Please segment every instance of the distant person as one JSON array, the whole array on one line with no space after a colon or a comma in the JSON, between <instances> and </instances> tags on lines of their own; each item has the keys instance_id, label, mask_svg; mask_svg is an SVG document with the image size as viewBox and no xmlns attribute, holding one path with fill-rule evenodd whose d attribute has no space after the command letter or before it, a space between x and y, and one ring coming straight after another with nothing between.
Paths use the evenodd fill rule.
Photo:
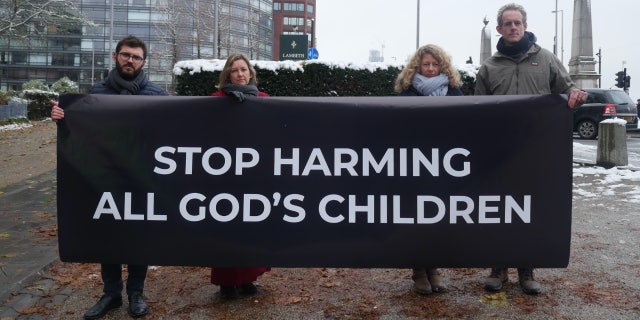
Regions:
<instances>
[{"instance_id":1,"label":"distant person","mask_svg":"<svg viewBox=\"0 0 640 320\"><path fill-rule=\"evenodd\" d=\"M413 55L407 64L398 76L396 80L394 89L401 96L462 96L463 94L460 88L462 84L459 73L452 65L450 56L441 48L433 44L429 44L419 48ZM445 289L440 271L436 268L429 268L421 266L414 268L412 273L413 289L417 294L427 295L433 292L438 293L443 292ZM416 250L416 254L429 254L429 244L422 244Z\"/></svg>"},{"instance_id":2,"label":"distant person","mask_svg":"<svg viewBox=\"0 0 640 320\"><path fill-rule=\"evenodd\" d=\"M134 36L127 36L119 41L112 56L115 62L115 67L102 82L95 85L90 89L90 94L133 95L168 95L162 88L148 80L143 68L147 55L146 44L140 39ZM122 306L122 291L123 287L122 270L122 264L108 264L102 263L101 268L104 294L94 306L85 313L84 319L97 319L103 317L108 311ZM128 313L135 318L145 316L148 312L148 306L144 299L143 293L148 265L127 265L128 277L126 284L126 290L129 302ZM53 122L64 118L64 110L58 106L58 102L52 101L53 106L51 114Z\"/></svg>"},{"instance_id":3,"label":"distant person","mask_svg":"<svg viewBox=\"0 0 640 320\"><path fill-rule=\"evenodd\" d=\"M257 79L255 70L247 57L241 54L233 54L228 57L219 78L218 91L213 93L212 96L229 96L234 98L241 102L245 101L246 96L265 97L269 95L259 91L257 87ZM241 295L248 296L257 294L257 288L253 283L262 274L270 270L268 267L213 267L211 270L211 283L220 286L220 298L228 300L238 299Z\"/></svg>"},{"instance_id":4,"label":"distant person","mask_svg":"<svg viewBox=\"0 0 640 320\"><path fill-rule=\"evenodd\" d=\"M587 97L587 93L577 88L557 57L547 50L540 47L536 42L537 38L533 33L527 31L527 15L525 10L521 5L510 3L500 8L497 15L497 25L496 29L501 36L497 45L497 52L491 57L484 61L478 72L476 79L475 95L515 95L538 94L568 94L568 108L577 107L584 103ZM519 283L523 291L528 294L537 294L541 292L541 286L534 278L532 266L518 266ZM485 281L484 288L489 291L497 291L502 289L504 283L508 282L508 271L507 266L496 266ZM488 250L500 251L500 248L488 248Z\"/></svg>"}]
</instances>

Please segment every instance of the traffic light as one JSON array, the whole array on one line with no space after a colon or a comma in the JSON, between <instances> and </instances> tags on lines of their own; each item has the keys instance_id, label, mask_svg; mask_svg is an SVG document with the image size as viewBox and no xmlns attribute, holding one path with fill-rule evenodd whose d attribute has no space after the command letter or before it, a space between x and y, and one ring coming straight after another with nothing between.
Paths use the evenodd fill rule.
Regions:
<instances>
[{"instance_id":1,"label":"traffic light","mask_svg":"<svg viewBox=\"0 0 640 320\"><path fill-rule=\"evenodd\" d=\"M624 88L629 88L630 86L630 76L627 75L625 79L625 84Z\"/></svg>"},{"instance_id":2,"label":"traffic light","mask_svg":"<svg viewBox=\"0 0 640 320\"><path fill-rule=\"evenodd\" d=\"M622 71L620 71L616 73L617 78L616 79L616 87L620 88L624 88L625 81L624 72Z\"/></svg>"}]
</instances>

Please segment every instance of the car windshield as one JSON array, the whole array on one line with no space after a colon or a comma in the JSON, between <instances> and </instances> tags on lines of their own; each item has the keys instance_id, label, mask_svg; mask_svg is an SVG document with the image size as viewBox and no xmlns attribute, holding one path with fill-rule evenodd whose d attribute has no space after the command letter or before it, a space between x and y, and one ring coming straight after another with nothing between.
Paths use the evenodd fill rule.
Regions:
<instances>
[{"instance_id":1,"label":"car windshield","mask_svg":"<svg viewBox=\"0 0 640 320\"><path fill-rule=\"evenodd\" d=\"M632 100L625 92L621 91L609 91L609 93L612 99L612 102L616 104L633 104Z\"/></svg>"}]
</instances>

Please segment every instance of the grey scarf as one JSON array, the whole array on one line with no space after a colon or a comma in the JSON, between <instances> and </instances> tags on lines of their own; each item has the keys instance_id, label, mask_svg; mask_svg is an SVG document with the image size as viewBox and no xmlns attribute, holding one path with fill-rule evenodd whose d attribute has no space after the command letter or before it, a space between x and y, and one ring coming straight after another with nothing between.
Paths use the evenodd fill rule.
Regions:
<instances>
[{"instance_id":1,"label":"grey scarf","mask_svg":"<svg viewBox=\"0 0 640 320\"><path fill-rule=\"evenodd\" d=\"M112 88L120 94L123 95L136 95L146 84L147 80L145 75L144 70L140 70L140 71L136 77L130 80L125 79L121 77L117 69L112 69L108 76L108 86Z\"/></svg>"},{"instance_id":2,"label":"grey scarf","mask_svg":"<svg viewBox=\"0 0 640 320\"><path fill-rule=\"evenodd\" d=\"M237 95L234 93L238 92L242 93L244 95L254 96L258 96L258 89L253 80L250 80L249 84L247 85L239 85L231 83L227 83L223 85L220 89L228 95Z\"/></svg>"},{"instance_id":3,"label":"grey scarf","mask_svg":"<svg viewBox=\"0 0 640 320\"><path fill-rule=\"evenodd\" d=\"M448 89L449 80L446 74L441 73L437 76L430 78L428 78L416 72L412 80L412 84L415 89L423 96L446 96Z\"/></svg>"}]
</instances>

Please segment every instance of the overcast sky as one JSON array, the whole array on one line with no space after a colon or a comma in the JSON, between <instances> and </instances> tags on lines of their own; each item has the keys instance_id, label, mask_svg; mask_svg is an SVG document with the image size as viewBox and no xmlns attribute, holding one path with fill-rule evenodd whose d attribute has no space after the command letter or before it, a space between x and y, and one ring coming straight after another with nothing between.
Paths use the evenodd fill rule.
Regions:
<instances>
[{"instance_id":1,"label":"overcast sky","mask_svg":"<svg viewBox=\"0 0 640 320\"><path fill-rule=\"evenodd\" d=\"M321 60L356 62L368 61L370 49L383 50L384 60L402 62L416 50L417 0L317 0L316 46ZM437 44L450 53L456 65L464 64L471 56L475 64L479 62L481 33L484 18L487 17L492 35L493 52L498 39L496 28L496 16L498 8L511 1L497 0L420 0L420 45L431 43ZM640 0L591 0L594 58L600 47L602 51L602 88L615 87L615 73L622 70L624 60L627 73L631 78L630 96L636 101L640 96L640 42L637 35L640 23ZM515 2L524 6L528 15L528 30L536 34L539 44L552 52L556 27L554 9L558 8L557 18L558 52L564 47L563 63L567 69L571 56L571 46L574 0L521 0ZM594 68L598 72L598 63Z\"/></svg>"}]
</instances>

